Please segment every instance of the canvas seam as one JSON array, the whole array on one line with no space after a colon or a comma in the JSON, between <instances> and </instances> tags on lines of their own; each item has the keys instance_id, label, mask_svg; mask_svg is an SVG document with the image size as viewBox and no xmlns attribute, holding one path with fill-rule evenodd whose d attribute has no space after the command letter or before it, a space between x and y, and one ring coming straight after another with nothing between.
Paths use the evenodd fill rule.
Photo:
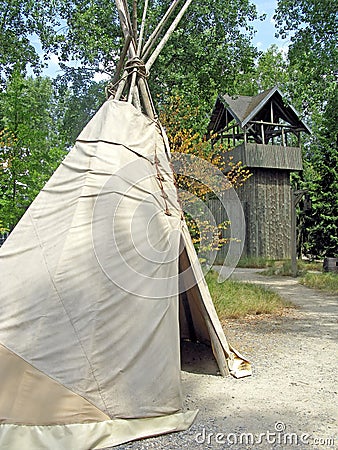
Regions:
<instances>
[{"instance_id":1,"label":"canvas seam","mask_svg":"<svg viewBox=\"0 0 338 450\"><path fill-rule=\"evenodd\" d=\"M125 145L126 144L111 141L99 139L93 140L77 139L76 142L82 143L86 143L90 144L90 143L94 144L101 143L99 142L104 143L112 145L121 146L125 148L135 154L147 160L152 163L153 163L150 158Z\"/></svg>"}]
</instances>

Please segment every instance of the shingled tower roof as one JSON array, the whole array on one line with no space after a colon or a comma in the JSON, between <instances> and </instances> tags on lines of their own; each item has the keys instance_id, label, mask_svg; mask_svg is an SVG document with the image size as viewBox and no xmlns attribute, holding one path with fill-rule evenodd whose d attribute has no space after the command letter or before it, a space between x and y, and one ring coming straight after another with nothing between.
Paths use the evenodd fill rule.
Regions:
<instances>
[{"instance_id":1,"label":"shingled tower roof","mask_svg":"<svg viewBox=\"0 0 338 450\"><path fill-rule=\"evenodd\" d=\"M300 119L299 114L291 105L286 102L285 97L277 87L266 90L255 96L245 96L241 95L231 96L227 94L219 95L215 105L208 129L209 131L218 132L226 128L234 118L242 129L252 120L259 121L270 121L270 105L272 101L275 105L274 118L275 122L283 121L288 123L296 129L310 134L311 132L308 126Z\"/></svg>"}]
</instances>

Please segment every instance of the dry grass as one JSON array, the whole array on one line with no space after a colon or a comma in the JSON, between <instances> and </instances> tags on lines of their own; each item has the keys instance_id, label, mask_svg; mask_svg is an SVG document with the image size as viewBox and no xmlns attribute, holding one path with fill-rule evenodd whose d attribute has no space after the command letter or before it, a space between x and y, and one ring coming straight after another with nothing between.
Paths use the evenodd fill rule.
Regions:
<instances>
[{"instance_id":1,"label":"dry grass","mask_svg":"<svg viewBox=\"0 0 338 450\"><path fill-rule=\"evenodd\" d=\"M334 294L338 294L338 274L332 273L330 272L326 273L322 273L307 273L299 280L301 284L311 288L323 290L330 293Z\"/></svg>"},{"instance_id":2,"label":"dry grass","mask_svg":"<svg viewBox=\"0 0 338 450\"><path fill-rule=\"evenodd\" d=\"M218 283L218 273L212 271L207 274L206 278L216 310L221 320L231 318L242 318L248 315L273 314L279 315L287 308L292 307L292 304L284 299L276 293L270 290L256 284L227 280L222 283Z\"/></svg>"}]
</instances>

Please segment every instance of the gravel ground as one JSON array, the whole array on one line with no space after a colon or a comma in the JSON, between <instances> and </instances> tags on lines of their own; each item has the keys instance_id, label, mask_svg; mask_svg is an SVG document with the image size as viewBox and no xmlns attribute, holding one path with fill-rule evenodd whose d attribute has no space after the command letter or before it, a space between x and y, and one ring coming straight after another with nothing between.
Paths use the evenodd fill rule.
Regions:
<instances>
[{"instance_id":1,"label":"gravel ground","mask_svg":"<svg viewBox=\"0 0 338 450\"><path fill-rule=\"evenodd\" d=\"M300 285L295 279L286 277L279 278L263 276L251 269L236 269L231 278L262 284L275 290L295 304L297 308L287 312L282 316L259 316L249 317L244 320L231 320L224 324L224 329L230 343L249 359L253 366L253 376L238 380L231 377L225 378L215 375L215 367L204 352L196 353L191 349L190 360L183 366L182 379L186 409L200 409L194 425L187 432L175 433L117 446L114 450L168 449L172 450L225 449L333 449L338 447L337 410L337 355L338 325L337 321L338 297L327 295Z\"/></svg>"}]
</instances>

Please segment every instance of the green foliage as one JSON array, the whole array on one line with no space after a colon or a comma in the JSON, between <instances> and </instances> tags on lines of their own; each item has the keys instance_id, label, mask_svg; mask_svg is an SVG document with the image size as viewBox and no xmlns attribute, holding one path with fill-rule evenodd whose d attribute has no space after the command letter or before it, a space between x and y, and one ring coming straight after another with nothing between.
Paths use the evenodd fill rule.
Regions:
<instances>
[{"instance_id":1,"label":"green foliage","mask_svg":"<svg viewBox=\"0 0 338 450\"><path fill-rule=\"evenodd\" d=\"M112 63L114 69L117 51L121 45L121 32L115 2L110 0L60 0L58 7L58 13L62 26L58 31L57 39L54 35L50 37L50 41L45 41L45 47L53 50L59 57L61 61L66 62L77 60L83 68L92 68L96 70L103 67L109 69Z\"/></svg>"},{"instance_id":2,"label":"green foliage","mask_svg":"<svg viewBox=\"0 0 338 450\"><path fill-rule=\"evenodd\" d=\"M9 231L8 228L4 227L1 221L0 222L0 234L3 234Z\"/></svg>"},{"instance_id":3,"label":"green foliage","mask_svg":"<svg viewBox=\"0 0 338 450\"><path fill-rule=\"evenodd\" d=\"M338 256L338 112L337 108L338 96L338 87L334 86L332 94L327 100L325 109L322 115L318 117L314 126L314 134L311 144L305 149L304 162L304 172L298 184L302 189L308 189L312 202L312 207L311 211L301 213L302 232L301 237L303 253L313 257Z\"/></svg>"},{"instance_id":4,"label":"green foliage","mask_svg":"<svg viewBox=\"0 0 338 450\"><path fill-rule=\"evenodd\" d=\"M338 274L332 273L306 273L305 276L300 279L300 283L306 286L311 288L323 290L332 294L338 294Z\"/></svg>"},{"instance_id":5,"label":"green foliage","mask_svg":"<svg viewBox=\"0 0 338 450\"><path fill-rule=\"evenodd\" d=\"M312 129L312 136L305 142L303 155L304 161L304 171L301 177L297 179L297 188L308 189L312 202L312 211L305 213L301 213L300 219L301 225L301 251L311 257L333 256L338 254L338 174L337 170L338 156L337 86L338 48L337 7L335 3L329 0L302 0L298 2L293 2L289 0L279 0L275 17L281 37L291 36L291 44L288 55L289 61L289 74L288 91L292 99L292 103L303 113L306 120Z\"/></svg>"},{"instance_id":6,"label":"green foliage","mask_svg":"<svg viewBox=\"0 0 338 450\"><path fill-rule=\"evenodd\" d=\"M286 308L291 307L290 303L286 301L276 293L270 290L252 283L244 283L236 281L227 280L222 283L218 283L218 273L211 271L206 276L206 280L217 312L221 320L229 318L240 318L249 315L272 314L279 314Z\"/></svg>"},{"instance_id":7,"label":"green foliage","mask_svg":"<svg viewBox=\"0 0 338 450\"><path fill-rule=\"evenodd\" d=\"M49 47L52 40L56 42L59 38L55 34L54 27L60 24L58 17L58 9L62 1L55 0L51 1L43 0L36 1L32 0L2 0L0 11L0 81L4 82L14 71L24 71L28 63L38 72L41 68L43 64L36 50L31 43L30 39L33 34L37 35L41 40L45 48Z\"/></svg>"},{"instance_id":8,"label":"green foliage","mask_svg":"<svg viewBox=\"0 0 338 450\"><path fill-rule=\"evenodd\" d=\"M51 80L45 78L25 79L20 74L15 72L8 83L6 91L1 93L0 124L1 133L0 138L0 219L4 227L12 229L58 165L64 153L62 142L56 130L57 117L53 100L53 93Z\"/></svg>"},{"instance_id":9,"label":"green foliage","mask_svg":"<svg viewBox=\"0 0 338 450\"><path fill-rule=\"evenodd\" d=\"M337 8L336 3L329 0L302 0L295 2L288 0L279 0L275 16L280 35L285 38L291 36L291 42L288 55L292 77L289 87L293 97L298 101L297 107L308 113L309 117L318 111L322 111L322 107L328 99L331 84L335 82L337 67L338 53Z\"/></svg>"},{"instance_id":10,"label":"green foliage","mask_svg":"<svg viewBox=\"0 0 338 450\"><path fill-rule=\"evenodd\" d=\"M239 93L243 74L251 71L258 53L257 49L251 44L250 36L252 32L251 21L257 18L256 7L247 0L233 0L225 2L220 0L196 0L190 5L177 30L168 42L154 66L150 80L151 89L158 103L165 102L168 96L177 94L187 99L192 108L199 106L206 127L207 115L211 109L216 96L220 92Z\"/></svg>"},{"instance_id":11,"label":"green foliage","mask_svg":"<svg viewBox=\"0 0 338 450\"><path fill-rule=\"evenodd\" d=\"M284 54L276 45L272 45L263 53L260 56L257 63L255 73L255 82L258 86L259 92L268 89L277 85L283 92L286 91L289 77L288 69L288 65Z\"/></svg>"},{"instance_id":12,"label":"green foliage","mask_svg":"<svg viewBox=\"0 0 338 450\"><path fill-rule=\"evenodd\" d=\"M150 80L151 88L157 103L163 103L169 95L178 93L188 97L192 107L198 105L203 113L202 118L209 111L218 92L239 93L244 73L250 72L258 53L257 49L251 44L253 29L251 22L257 18L256 6L248 0L230 0L226 2L219 0L195 0L191 5L152 69ZM39 58L36 51L29 41L29 37L34 33L40 40L44 54L42 60L47 60L52 52L58 56L66 76L71 77L75 73L70 66L74 60L77 65L76 73L101 71L113 74L123 42L115 2L106 0L55 0L48 2L41 0L23 2L19 0L6 0L0 18L3 33L0 43L1 62L4 80L14 69L24 71L28 63L38 71L43 62ZM145 36L146 40L170 4L169 0L149 1L149 12L146 25ZM138 16L141 16L144 2L138 1Z\"/></svg>"},{"instance_id":13,"label":"green foliage","mask_svg":"<svg viewBox=\"0 0 338 450\"><path fill-rule=\"evenodd\" d=\"M96 83L92 78L92 74L85 71L77 71L73 69L62 76L58 77L54 82L55 95L57 100L59 120L60 122L59 129L60 133L68 148L72 147L77 137L84 127L99 108L105 100L105 91L103 82Z\"/></svg>"},{"instance_id":14,"label":"green foliage","mask_svg":"<svg viewBox=\"0 0 338 450\"><path fill-rule=\"evenodd\" d=\"M224 237L224 232L229 226L229 222L213 223L206 212L205 207L208 202L208 196L213 195L220 190L225 190L231 187L240 187L250 176L249 171L240 163L233 163L230 157L226 163L223 154L230 150L219 142L214 145L202 135L193 129L198 129L198 123L195 119L199 108L191 108L185 99L178 96L172 96L168 105L162 109L160 116L161 123L165 127L171 151L174 156L174 160L180 165L180 173L175 173L175 178L187 224L194 244L199 256L200 262L208 264L212 252L219 250L230 240ZM227 174L226 178L221 174L226 170ZM193 158L183 157L191 154Z\"/></svg>"},{"instance_id":15,"label":"green foliage","mask_svg":"<svg viewBox=\"0 0 338 450\"><path fill-rule=\"evenodd\" d=\"M300 64L308 64L308 57L312 56L317 59L321 59L324 67L332 66L335 71L334 63L335 59L331 59L331 56L337 55L337 7L336 3L329 0L300 0L296 2L289 0L279 0L275 16L276 24L279 29L279 34L285 38L291 33L291 59L298 59ZM322 67L313 67L314 70L322 71Z\"/></svg>"},{"instance_id":16,"label":"green foliage","mask_svg":"<svg viewBox=\"0 0 338 450\"><path fill-rule=\"evenodd\" d=\"M281 37L292 37L288 60L274 45L262 54L250 43L253 32L251 22L257 18L256 6L248 0L194 0L152 69L149 82L158 110L164 111L174 95L184 98L193 114L187 118L183 110L181 128L203 136L214 100L218 93L253 95L277 84L303 116L314 132L304 145L304 171L297 181L297 187L309 189L313 205L312 213L301 214L303 251L311 257L337 255L337 204L337 97L336 78L338 55L336 18L337 10L335 3L328 0L302 0L298 2L279 0L275 18ZM71 146L80 131L103 101L104 91L102 84L93 82L93 74L98 71L113 73L123 42L115 2L108 0L36 0L3 0L0 10L0 78L5 90L1 95L0 129L4 140L1 145L1 161L11 166L0 166L0 175L3 182L1 208L13 216L8 223L12 225L29 203L60 159L61 148ZM38 73L51 53L58 54L64 74L55 81L55 95L49 80L18 80L30 65ZM170 4L170 0L150 0L145 35L145 41ZM29 41L32 36L41 40L43 55L39 56ZM144 2L138 1L138 17L141 17ZM72 67L75 60L77 68Z\"/></svg>"}]
</instances>

